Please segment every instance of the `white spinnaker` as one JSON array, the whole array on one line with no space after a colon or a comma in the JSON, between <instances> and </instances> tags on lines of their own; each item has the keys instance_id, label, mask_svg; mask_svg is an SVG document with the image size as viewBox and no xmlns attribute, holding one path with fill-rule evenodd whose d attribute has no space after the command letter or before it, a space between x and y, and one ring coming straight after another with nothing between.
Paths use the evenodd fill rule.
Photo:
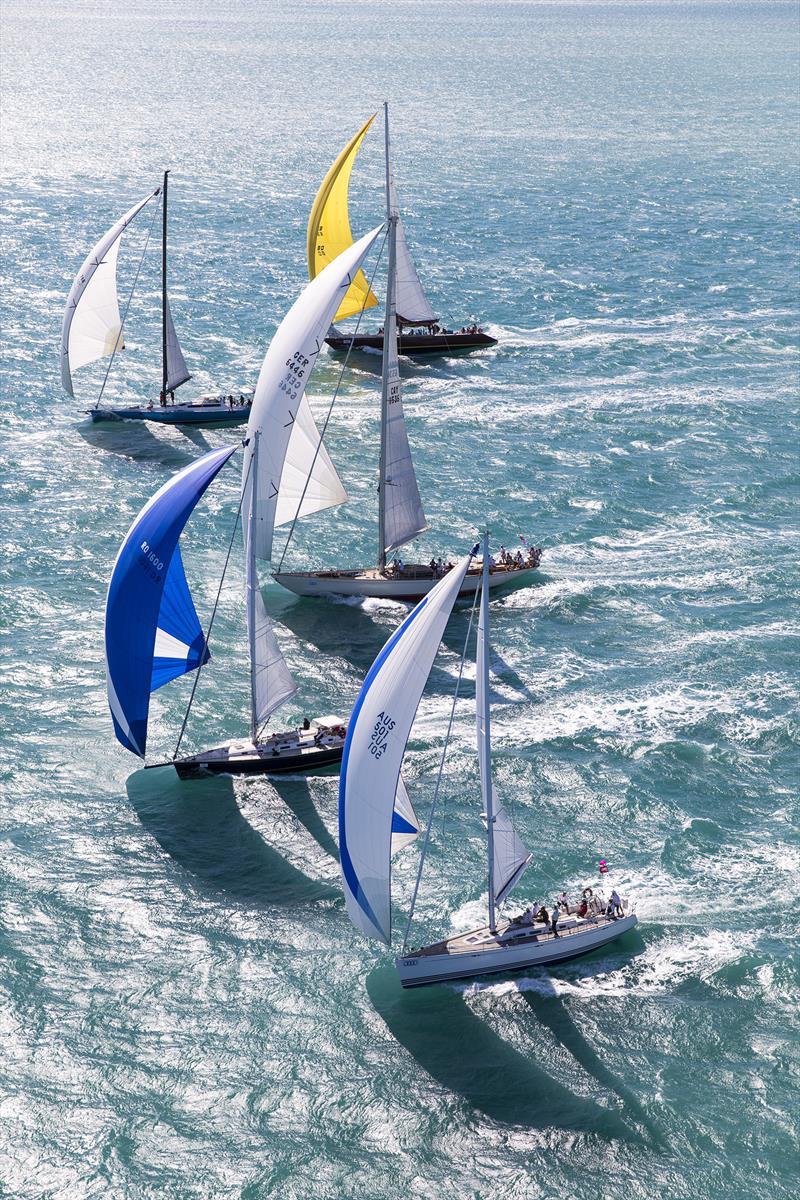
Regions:
<instances>
[{"instance_id":1,"label":"white spinnaker","mask_svg":"<svg viewBox=\"0 0 800 1200\"><path fill-rule=\"evenodd\" d=\"M173 390L191 378L180 346L171 315L168 298L166 304L166 330L167 390Z\"/></svg>"},{"instance_id":2,"label":"white spinnaker","mask_svg":"<svg viewBox=\"0 0 800 1200\"><path fill-rule=\"evenodd\" d=\"M258 559L271 559L276 507L284 464L291 434L309 377L330 324L352 280L383 227L379 226L344 251L307 285L276 331L263 362L256 388L247 427L248 443L244 451L243 481L247 474L256 431L261 433L258 463L259 504L255 522L255 552ZM247 526L249 498L246 489L244 497L243 524Z\"/></svg>"},{"instance_id":3,"label":"white spinnaker","mask_svg":"<svg viewBox=\"0 0 800 1200\"><path fill-rule=\"evenodd\" d=\"M71 372L86 364L114 353L115 349L122 347L122 329L117 292L116 271L119 241L126 228L148 202L158 194L157 190L135 205L103 235L87 257L74 280L67 300L62 327L61 366L62 385L69 395L74 396Z\"/></svg>"},{"instance_id":4,"label":"white spinnaker","mask_svg":"<svg viewBox=\"0 0 800 1200\"><path fill-rule=\"evenodd\" d=\"M274 525L278 527L294 520L296 515L302 517L343 503L348 499L348 495L322 441L307 398L303 395L292 427L280 482L279 493L275 510Z\"/></svg>"},{"instance_id":5,"label":"white spinnaker","mask_svg":"<svg viewBox=\"0 0 800 1200\"><path fill-rule=\"evenodd\" d=\"M401 773L398 780L392 819L391 848L390 852L392 856L416 839L419 833L419 823Z\"/></svg>"},{"instance_id":6,"label":"white spinnaker","mask_svg":"<svg viewBox=\"0 0 800 1200\"><path fill-rule=\"evenodd\" d=\"M488 587L483 584L481 591L477 644L476 685L476 725L477 747L485 821L493 820L492 833L493 882L494 902L499 904L519 879L533 857L516 834L505 810L497 801L492 779L489 725L488 652L489 638Z\"/></svg>"},{"instance_id":7,"label":"white spinnaker","mask_svg":"<svg viewBox=\"0 0 800 1200\"><path fill-rule=\"evenodd\" d=\"M357 928L370 937L389 943L391 936L390 860L392 845L392 825L402 761L411 727L449 616L472 557L467 555L427 594L388 641L368 672L350 719L340 775L339 824L341 870L348 914Z\"/></svg>"},{"instance_id":8,"label":"white spinnaker","mask_svg":"<svg viewBox=\"0 0 800 1200\"><path fill-rule=\"evenodd\" d=\"M382 464L380 487L380 501L383 513L384 550L387 554L407 543L427 529L427 525L412 460L405 421L401 390L396 333L396 309L394 303L388 302L386 316L386 328L391 335L384 340L384 376L387 395L384 407L386 427L384 438L385 460Z\"/></svg>"},{"instance_id":9,"label":"white spinnaker","mask_svg":"<svg viewBox=\"0 0 800 1200\"><path fill-rule=\"evenodd\" d=\"M391 206L398 216L396 231L396 270L395 301L398 318L405 323L426 323L436 321L436 316L426 296L408 247L402 220L399 215L395 185L392 178L390 185L390 196Z\"/></svg>"}]
</instances>

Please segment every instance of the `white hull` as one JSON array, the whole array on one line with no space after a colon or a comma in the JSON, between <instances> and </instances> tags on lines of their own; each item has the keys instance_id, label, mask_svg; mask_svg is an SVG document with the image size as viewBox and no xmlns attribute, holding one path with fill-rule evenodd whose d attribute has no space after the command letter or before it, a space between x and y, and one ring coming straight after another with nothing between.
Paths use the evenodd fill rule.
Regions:
<instances>
[{"instance_id":1,"label":"white hull","mask_svg":"<svg viewBox=\"0 0 800 1200\"><path fill-rule=\"evenodd\" d=\"M591 952L619 937L637 924L636 912L630 911L616 920L604 917L585 920L565 918L559 924L559 936L555 937L542 926L525 929L519 926L504 925L493 935L487 927L471 931L396 959L396 965L403 988L554 964L572 959Z\"/></svg>"},{"instance_id":2,"label":"white hull","mask_svg":"<svg viewBox=\"0 0 800 1200\"><path fill-rule=\"evenodd\" d=\"M275 581L300 596L332 596L387 599L399 601L416 601L426 595L441 578L430 573L418 574L416 568L409 568L401 575L388 570L384 573L376 568L363 570L318 572L278 572L274 574ZM534 566L508 569L500 567L492 569L489 579L490 590L512 583L528 583L538 568ZM481 576L479 569L466 575L458 597L472 597L480 586Z\"/></svg>"}]
</instances>

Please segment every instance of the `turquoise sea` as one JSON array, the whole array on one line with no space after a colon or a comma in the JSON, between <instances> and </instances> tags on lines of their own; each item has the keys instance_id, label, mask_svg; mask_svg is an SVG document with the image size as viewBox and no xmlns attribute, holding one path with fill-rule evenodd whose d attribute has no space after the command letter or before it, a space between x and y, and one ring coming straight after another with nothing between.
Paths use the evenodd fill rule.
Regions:
<instances>
[{"instance_id":1,"label":"turquoise sea","mask_svg":"<svg viewBox=\"0 0 800 1200\"><path fill-rule=\"evenodd\" d=\"M777 1200L797 1190L797 717L798 253L798 6L794 3L419 3L4 0L1 17L3 106L2 655L0 662L0 1194L10 1200L108 1198L636 1200ZM238 437L88 423L102 368L80 374L74 403L59 388L62 304L92 242L171 168L172 310L197 389L252 386L272 332L305 282L305 226L311 199L336 152L385 97L391 102L397 179L410 242L435 307L449 323L481 319L500 343L485 355L403 366L409 430L430 527L418 553L461 553L487 521L499 543L530 534L546 551L538 583L492 600L497 783L534 855L519 903L595 880L600 855L639 905L640 928L608 950L555 971L402 994L389 957L348 924L338 883L336 778L178 784L170 769L143 772L114 740L106 703L101 624L106 584L118 544L143 501L199 452ZM265 592L301 690L279 719L350 708L369 663L406 609L300 600L271 584ZM421 895L417 941L482 920L486 894L468 669ZM304 524L286 562L348 565L374 559L378 360L348 365L327 438L352 503ZM244 732L248 704L240 556L236 555L187 737L192 749ZM422 816L429 802L467 615L454 615L409 747L405 775ZM238 471L229 467L198 509L183 542L201 620L210 612L235 511ZM136 401L157 391L156 259L144 268L110 398ZM381 134L374 129L353 174L353 227L364 232L382 219ZM151 745L154 760L172 749L191 683L186 678L155 697ZM395 862L396 917L406 912L417 860L413 848ZM308 392L322 414L341 365L326 353ZM141 230L120 257L121 290L131 281Z\"/></svg>"}]
</instances>

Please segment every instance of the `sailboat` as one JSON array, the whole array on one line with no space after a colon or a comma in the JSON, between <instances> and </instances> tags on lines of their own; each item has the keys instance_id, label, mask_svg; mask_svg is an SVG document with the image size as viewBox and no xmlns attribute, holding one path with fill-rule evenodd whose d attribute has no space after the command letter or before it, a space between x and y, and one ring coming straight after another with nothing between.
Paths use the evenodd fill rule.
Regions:
<instances>
[{"instance_id":1,"label":"sailboat","mask_svg":"<svg viewBox=\"0 0 800 1200\"><path fill-rule=\"evenodd\" d=\"M397 202L397 196L388 161L388 119L387 115L386 157L387 203L396 211L396 265L395 276L398 353L407 356L448 355L495 345L498 340L486 334L476 323L456 331L445 329L440 323L425 293L409 249ZM377 114L373 114L337 157L323 180L310 213L307 232L307 252L309 277L313 278L324 266L352 243L348 206L350 178L354 163L365 137ZM377 305L378 301L362 273L354 282L335 317L337 322L359 315L366 309ZM376 333L342 333L333 326L325 340L332 349L344 352L354 349L383 350L383 330Z\"/></svg>"},{"instance_id":2,"label":"sailboat","mask_svg":"<svg viewBox=\"0 0 800 1200\"><path fill-rule=\"evenodd\" d=\"M110 359L96 403L88 412L92 421L115 420L141 420L170 425L236 425L247 421L252 392L240 391L226 395L202 395L186 402L175 403L175 391L191 378L180 345L170 311L167 287L167 208L169 172L165 172L162 185L136 204L104 234L86 258L70 289L62 325L61 376L64 390L74 398L72 372L105 356ZM156 219L159 205L152 203L161 197L161 386L157 401L143 406L116 407L102 404L102 398L116 354L125 348L124 325ZM121 317L117 287L117 260L123 235L149 204L153 206L153 213L136 271L133 285Z\"/></svg>"},{"instance_id":3,"label":"sailboat","mask_svg":"<svg viewBox=\"0 0 800 1200\"><path fill-rule=\"evenodd\" d=\"M273 576L279 584L302 596L373 597L406 601L415 600L426 594L451 567L443 562L405 563L394 553L428 529L417 483L405 423L398 362L397 321L397 289L391 283L397 279L399 214L396 206L389 166L388 109L385 105L387 234L388 248L388 280L383 341L381 393L381 430L378 495L378 547L377 566L342 570L283 571L283 556ZM540 564L541 550L533 545L513 558L510 554L491 565L489 587L493 589L510 582L528 581ZM355 303L366 304L372 292L362 269L354 276L338 312ZM460 596L473 595L481 583L477 567L468 572L462 582ZM251 431L258 425L258 392L247 428ZM339 261L350 251L346 248L335 261ZM355 288L356 300L350 299Z\"/></svg>"},{"instance_id":4,"label":"sailboat","mask_svg":"<svg viewBox=\"0 0 800 1200\"><path fill-rule=\"evenodd\" d=\"M367 675L351 715L340 773L339 822L341 871L347 911L354 925L369 938L392 944L391 863L394 835L400 824L395 803L398 788L407 796L400 772L412 724L460 584L479 548L477 544L410 614L385 645ZM555 933L550 923L500 918L499 909L533 858L520 839L495 790L492 779L489 676L488 535L483 540L477 654L476 701L476 737L487 840L489 924L417 949L408 950L408 940L438 793L438 781L422 850L402 953L395 961L402 985L408 987L563 962L587 954L621 936L638 923L634 907L625 899L614 917L597 910L583 917L574 914L559 920ZM443 765L458 692L456 688L442 760Z\"/></svg>"},{"instance_id":5,"label":"sailboat","mask_svg":"<svg viewBox=\"0 0 800 1200\"><path fill-rule=\"evenodd\" d=\"M129 529L116 558L109 585L105 616L105 640L108 700L117 739L127 749L143 759L146 755L150 693L188 672L199 671L210 658L208 643L216 605L207 633L202 631L183 567L179 541L184 528L201 497L238 448L234 446L207 453L171 478L144 506ZM305 726L261 739L258 734L271 715L298 691L280 651L262 597L255 568L252 527L246 539L247 625L250 664L251 736L197 756L171 760L182 779L210 773L251 774L307 771L337 763L341 757L345 727L341 718L331 716L303 722ZM177 744L179 748L188 719L188 708ZM225 565L227 569L233 542L232 534ZM188 707L195 695L197 675Z\"/></svg>"},{"instance_id":6,"label":"sailboat","mask_svg":"<svg viewBox=\"0 0 800 1200\"><path fill-rule=\"evenodd\" d=\"M205 635L199 624L181 561L179 537L196 504L236 448L213 451L178 473L145 505L128 532L114 565L106 608L106 650L109 704L118 741L141 757L145 756L150 693L182 674L197 672L175 751L169 762L183 779L212 774L254 774L307 771L340 761L346 729L345 720L335 715L305 721L302 728L265 735L267 721L297 690L280 650L261 593L256 560L268 557L276 527L295 518L298 511L313 512L341 503L347 497L324 446L304 393L305 381L322 344L321 338L351 281L381 231L380 226L351 247L308 284L280 324L265 355L256 388L244 449L240 502L217 595L218 602L240 516L244 538L247 598L246 617L249 655L250 735L182 758L178 756L201 669L206 660L216 603Z\"/></svg>"}]
</instances>

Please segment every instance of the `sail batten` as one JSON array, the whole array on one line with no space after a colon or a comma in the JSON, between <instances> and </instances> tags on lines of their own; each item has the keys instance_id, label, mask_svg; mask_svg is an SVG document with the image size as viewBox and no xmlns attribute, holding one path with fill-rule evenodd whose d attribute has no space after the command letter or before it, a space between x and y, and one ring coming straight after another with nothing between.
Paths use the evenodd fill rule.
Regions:
<instances>
[{"instance_id":1,"label":"sail batten","mask_svg":"<svg viewBox=\"0 0 800 1200\"><path fill-rule=\"evenodd\" d=\"M337 157L325 177L312 206L307 229L307 251L309 278L313 280L326 266L353 244L348 207L349 183L353 165L364 138L375 118L374 113ZM358 314L364 309L376 306L378 302L370 288L364 273L359 268L340 303L333 320L342 320Z\"/></svg>"},{"instance_id":2,"label":"sail batten","mask_svg":"<svg viewBox=\"0 0 800 1200\"><path fill-rule=\"evenodd\" d=\"M111 355L124 346L122 324L119 308L116 273L119 242L126 229L146 204L158 194L158 189L135 205L103 235L86 258L70 289L62 323L61 362L62 387L70 396L74 396L72 371L99 359Z\"/></svg>"},{"instance_id":3,"label":"sail batten","mask_svg":"<svg viewBox=\"0 0 800 1200\"><path fill-rule=\"evenodd\" d=\"M281 484L293 429L302 406L306 386L334 313L355 274L381 230L380 225L349 248L307 285L276 331L262 364L248 421L243 470L243 486L247 477L256 433L260 434L257 479L258 508L253 525L255 554L261 560L270 560ZM250 489L243 488L243 522L247 526L249 517Z\"/></svg>"},{"instance_id":4,"label":"sail batten","mask_svg":"<svg viewBox=\"0 0 800 1200\"><path fill-rule=\"evenodd\" d=\"M341 870L348 914L356 927L369 937L388 943L391 938L391 906L390 887L393 829L403 798L399 785L402 760L415 714L449 617L471 559L466 555L420 602L389 640L369 670L350 718L340 774L339 823Z\"/></svg>"}]
</instances>

